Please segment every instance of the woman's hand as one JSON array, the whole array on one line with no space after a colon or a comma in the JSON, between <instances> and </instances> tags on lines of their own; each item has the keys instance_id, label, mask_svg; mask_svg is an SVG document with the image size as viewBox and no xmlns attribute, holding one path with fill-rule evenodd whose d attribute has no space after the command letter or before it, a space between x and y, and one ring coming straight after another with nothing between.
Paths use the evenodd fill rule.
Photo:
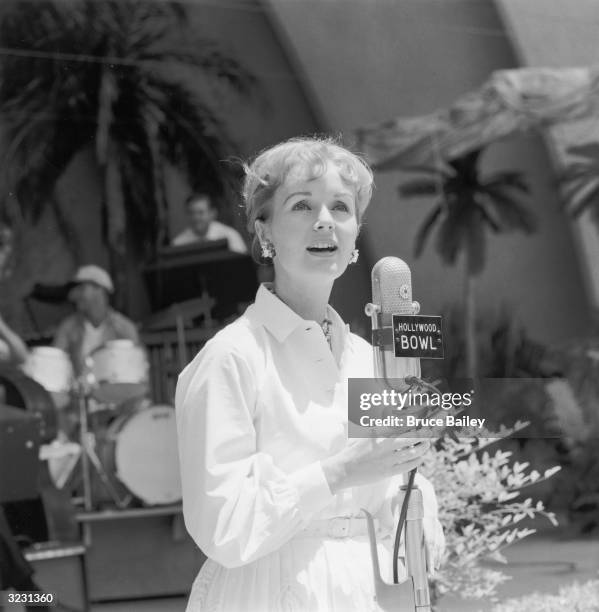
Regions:
<instances>
[{"instance_id":1,"label":"woman's hand","mask_svg":"<svg viewBox=\"0 0 599 612\"><path fill-rule=\"evenodd\" d=\"M430 442L424 439L404 438L370 438L368 439L353 439L339 452L321 462L330 490L334 494L343 489L372 483L399 474L407 472L417 467L422 463L423 457L430 447Z\"/></svg>"},{"instance_id":2,"label":"woman's hand","mask_svg":"<svg viewBox=\"0 0 599 612\"><path fill-rule=\"evenodd\" d=\"M434 576L435 570L439 569L445 549L445 538L442 526L437 517L425 516L423 519L423 527L428 571L431 576Z\"/></svg>"}]
</instances>

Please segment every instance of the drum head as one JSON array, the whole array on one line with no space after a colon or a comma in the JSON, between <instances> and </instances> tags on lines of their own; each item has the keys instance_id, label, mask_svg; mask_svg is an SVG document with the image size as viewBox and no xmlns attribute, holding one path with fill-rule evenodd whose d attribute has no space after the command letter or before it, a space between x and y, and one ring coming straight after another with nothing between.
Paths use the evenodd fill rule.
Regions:
<instances>
[{"instance_id":1,"label":"drum head","mask_svg":"<svg viewBox=\"0 0 599 612\"><path fill-rule=\"evenodd\" d=\"M114 404L136 398L144 397L149 389L148 375L149 367L145 351L130 340L112 340L93 351L86 361L95 381L95 385L91 395L100 402Z\"/></svg>"},{"instance_id":2,"label":"drum head","mask_svg":"<svg viewBox=\"0 0 599 612\"><path fill-rule=\"evenodd\" d=\"M70 358L66 352L56 347L48 346L38 346L31 349L25 362L21 368L25 374L43 386L47 391L55 393L68 394L73 384L73 370Z\"/></svg>"},{"instance_id":3,"label":"drum head","mask_svg":"<svg viewBox=\"0 0 599 612\"><path fill-rule=\"evenodd\" d=\"M167 405L154 405L123 416L118 419L114 456L116 468L116 476L131 492L148 505L178 503L181 499L181 489L175 416L175 408Z\"/></svg>"},{"instance_id":4,"label":"drum head","mask_svg":"<svg viewBox=\"0 0 599 612\"><path fill-rule=\"evenodd\" d=\"M99 402L111 405L118 404L132 399L141 398L147 394L149 386L147 382L135 383L129 383L116 382L112 383L102 383L93 388L91 395Z\"/></svg>"}]
</instances>

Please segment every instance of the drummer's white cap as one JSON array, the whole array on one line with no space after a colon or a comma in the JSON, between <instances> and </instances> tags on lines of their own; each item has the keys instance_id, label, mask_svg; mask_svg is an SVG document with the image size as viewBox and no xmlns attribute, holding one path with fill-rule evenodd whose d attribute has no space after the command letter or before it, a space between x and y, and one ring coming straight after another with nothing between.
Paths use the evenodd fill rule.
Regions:
<instances>
[{"instance_id":1,"label":"drummer's white cap","mask_svg":"<svg viewBox=\"0 0 599 612\"><path fill-rule=\"evenodd\" d=\"M105 289L109 293L114 293L114 288L112 280L109 274L101 267L94 265L87 265L79 268L75 274L69 285L74 286L78 284L88 282L93 283Z\"/></svg>"}]
</instances>

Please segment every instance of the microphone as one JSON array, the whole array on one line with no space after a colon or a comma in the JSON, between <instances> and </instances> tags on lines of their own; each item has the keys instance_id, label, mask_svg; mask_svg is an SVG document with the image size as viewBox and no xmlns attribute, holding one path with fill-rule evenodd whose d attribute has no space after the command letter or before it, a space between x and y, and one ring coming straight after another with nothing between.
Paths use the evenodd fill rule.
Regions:
<instances>
[{"instance_id":1,"label":"microphone","mask_svg":"<svg viewBox=\"0 0 599 612\"><path fill-rule=\"evenodd\" d=\"M365 313L372 318L372 341L374 352L374 370L376 378L384 378L387 385L392 388L397 387L397 383L389 380L414 376L420 378L421 374L419 357L396 357L394 349L392 319L392 315L415 315L419 313L420 307L419 303L412 300L411 270L403 260L396 257L384 257L377 262L371 272L372 292L372 303L366 304Z\"/></svg>"},{"instance_id":2,"label":"microphone","mask_svg":"<svg viewBox=\"0 0 599 612\"><path fill-rule=\"evenodd\" d=\"M393 315L417 315L421 309L419 303L412 300L411 270L404 261L396 257L384 257L375 264L371 272L372 292L372 303L366 304L365 313L371 317L375 377L384 379L387 386L398 391L404 391L409 385L405 379L412 377L421 378L420 357L399 357L395 355ZM406 582L410 585L410 597L402 597L405 608L419 612L431 612L424 547L422 494L414 482L416 469L412 469L407 484L400 488L403 499L395 539L393 562L393 574L397 598ZM401 533L405 524L406 581L399 583L398 572L398 555ZM373 538L370 533L377 596L382 596L388 589L377 574L378 558Z\"/></svg>"}]
</instances>

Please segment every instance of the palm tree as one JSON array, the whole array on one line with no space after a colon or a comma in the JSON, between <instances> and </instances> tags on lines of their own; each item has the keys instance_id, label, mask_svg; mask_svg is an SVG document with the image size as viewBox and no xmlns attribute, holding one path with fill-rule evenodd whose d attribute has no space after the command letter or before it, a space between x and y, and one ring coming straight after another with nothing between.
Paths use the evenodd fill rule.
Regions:
<instances>
[{"instance_id":1,"label":"palm tree","mask_svg":"<svg viewBox=\"0 0 599 612\"><path fill-rule=\"evenodd\" d=\"M224 86L243 96L255 91L255 79L233 58L219 50L212 41L186 38L186 10L178 3L77 0L17 2L6 11L0 24L0 40L5 52L0 61L0 111L5 129L4 184L4 206L11 204L5 193L14 192L20 209L8 206L10 218L36 221L50 200L56 183L76 154L92 146L103 185L103 236L109 248L117 287L123 288L127 244L147 256L164 243L167 206L164 183L164 165L169 164L181 170L192 189L203 188L227 196L232 186L220 159L235 151L222 124L210 103L215 86ZM191 68L204 87L197 91L173 76Z\"/></svg>"},{"instance_id":2,"label":"palm tree","mask_svg":"<svg viewBox=\"0 0 599 612\"><path fill-rule=\"evenodd\" d=\"M469 378L476 379L477 370L475 280L484 268L486 259L486 233L489 229L494 234L516 231L533 232L535 227L534 217L526 207L522 198L530 192L520 172L511 171L497 172L482 179L478 164L481 153L480 149L447 162L444 167L420 167L415 169L425 175L405 181L399 187L400 195L406 197L437 196L437 201L417 232L414 249L416 257L420 256L431 232L437 228L435 250L446 264L454 265L459 254L463 253L465 270L464 301L466 362L466 371Z\"/></svg>"},{"instance_id":3,"label":"palm tree","mask_svg":"<svg viewBox=\"0 0 599 612\"><path fill-rule=\"evenodd\" d=\"M568 153L580 159L568 165L564 171L561 180L563 187L563 193L567 208L572 216L578 217L586 210L590 210L592 218L599 229L599 143L591 142L571 147L567 149Z\"/></svg>"}]
</instances>

